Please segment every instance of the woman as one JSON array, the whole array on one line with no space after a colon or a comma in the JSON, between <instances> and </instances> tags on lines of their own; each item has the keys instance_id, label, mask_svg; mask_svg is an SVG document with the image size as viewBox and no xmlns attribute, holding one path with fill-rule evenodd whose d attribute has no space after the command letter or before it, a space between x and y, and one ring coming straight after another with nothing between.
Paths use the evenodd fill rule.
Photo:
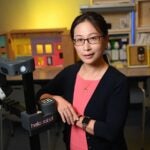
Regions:
<instances>
[{"instance_id":1,"label":"woman","mask_svg":"<svg viewBox=\"0 0 150 150\"><path fill-rule=\"evenodd\" d=\"M83 14L76 17L72 24L70 32L73 43L78 56L80 59L82 61L67 67L62 71L46 86L40 90L37 94L40 100L47 98L51 98L55 99L57 104L57 108L62 120L65 124L64 135L64 140L66 144L68 150L86 150L90 149L97 150L127 150L126 143L124 137L124 130L125 122L127 117L128 105L128 91L127 78L121 73L111 66L104 60L103 55L108 43L108 33L107 24L103 17L96 13L92 12L88 12Z\"/></svg>"}]
</instances>

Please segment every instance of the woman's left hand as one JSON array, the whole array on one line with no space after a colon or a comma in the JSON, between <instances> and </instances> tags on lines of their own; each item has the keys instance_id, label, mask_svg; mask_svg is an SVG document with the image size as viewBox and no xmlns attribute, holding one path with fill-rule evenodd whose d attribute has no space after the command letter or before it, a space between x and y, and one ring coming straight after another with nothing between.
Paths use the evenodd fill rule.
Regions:
<instances>
[{"instance_id":1,"label":"woman's left hand","mask_svg":"<svg viewBox=\"0 0 150 150\"><path fill-rule=\"evenodd\" d=\"M63 122L65 123L66 121L70 126L70 124L74 125L75 120L78 120L78 116L73 107L69 102L62 97L60 96L54 96L52 97L56 100L57 104L57 109L61 117Z\"/></svg>"}]
</instances>

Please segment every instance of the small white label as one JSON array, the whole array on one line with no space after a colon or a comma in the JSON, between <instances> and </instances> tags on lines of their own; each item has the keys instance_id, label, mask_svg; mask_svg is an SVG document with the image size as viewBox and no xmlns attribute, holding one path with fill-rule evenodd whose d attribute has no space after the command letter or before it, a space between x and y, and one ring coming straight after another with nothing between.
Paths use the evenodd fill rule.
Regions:
<instances>
[{"instance_id":1,"label":"small white label","mask_svg":"<svg viewBox=\"0 0 150 150\"><path fill-rule=\"evenodd\" d=\"M0 87L0 99L3 100L6 96L2 89Z\"/></svg>"},{"instance_id":2,"label":"small white label","mask_svg":"<svg viewBox=\"0 0 150 150\"><path fill-rule=\"evenodd\" d=\"M26 67L25 66L21 66L20 69L21 72L25 72L26 71Z\"/></svg>"}]
</instances>

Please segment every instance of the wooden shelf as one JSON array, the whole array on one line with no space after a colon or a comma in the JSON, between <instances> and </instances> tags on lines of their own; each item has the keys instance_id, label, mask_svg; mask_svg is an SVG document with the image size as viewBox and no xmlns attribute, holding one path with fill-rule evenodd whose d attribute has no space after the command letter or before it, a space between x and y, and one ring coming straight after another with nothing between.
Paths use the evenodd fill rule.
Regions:
<instances>
[{"instance_id":1,"label":"wooden shelf","mask_svg":"<svg viewBox=\"0 0 150 150\"><path fill-rule=\"evenodd\" d=\"M74 63L74 51L71 39L66 28L54 28L50 29L25 29L13 30L7 33L5 37L7 39L3 40L4 46L2 45L0 49L0 55L1 57L1 53L7 52L7 57L11 59L15 59L19 57L26 56L30 56L34 57L35 63L36 68L40 68L48 66L56 66L54 67L61 66L66 66L71 64Z\"/></svg>"},{"instance_id":2,"label":"wooden shelf","mask_svg":"<svg viewBox=\"0 0 150 150\"><path fill-rule=\"evenodd\" d=\"M149 17L150 11L150 0L138 0L137 3L137 8L136 6L137 12L137 17L136 21L137 23L137 27L149 27L150 29L150 21Z\"/></svg>"},{"instance_id":3,"label":"wooden shelf","mask_svg":"<svg viewBox=\"0 0 150 150\"><path fill-rule=\"evenodd\" d=\"M101 3L106 4L110 4L114 3L115 4L122 3L126 3L132 1L130 0L92 0L94 5L103 4Z\"/></svg>"},{"instance_id":4,"label":"wooden shelf","mask_svg":"<svg viewBox=\"0 0 150 150\"><path fill-rule=\"evenodd\" d=\"M138 27L137 30L138 33L149 32L150 32L150 27Z\"/></svg>"},{"instance_id":5,"label":"wooden shelf","mask_svg":"<svg viewBox=\"0 0 150 150\"><path fill-rule=\"evenodd\" d=\"M109 30L109 34L111 35L122 34L130 34L130 29L128 28L124 29L113 29Z\"/></svg>"},{"instance_id":6,"label":"wooden shelf","mask_svg":"<svg viewBox=\"0 0 150 150\"><path fill-rule=\"evenodd\" d=\"M108 13L113 12L111 13L117 12L115 13L122 12L127 12L134 11L135 9L135 4L131 3L120 3L116 4L116 3L114 4L109 4L93 5L91 6L87 5L81 6L80 9L82 12L93 11L100 13Z\"/></svg>"},{"instance_id":7,"label":"wooden shelf","mask_svg":"<svg viewBox=\"0 0 150 150\"><path fill-rule=\"evenodd\" d=\"M57 33L62 33L66 31L66 28L55 28L57 29L54 28L52 29L27 29L13 30L8 33L13 34L19 34L32 33L48 33L46 32L50 33L54 33L52 32Z\"/></svg>"}]
</instances>

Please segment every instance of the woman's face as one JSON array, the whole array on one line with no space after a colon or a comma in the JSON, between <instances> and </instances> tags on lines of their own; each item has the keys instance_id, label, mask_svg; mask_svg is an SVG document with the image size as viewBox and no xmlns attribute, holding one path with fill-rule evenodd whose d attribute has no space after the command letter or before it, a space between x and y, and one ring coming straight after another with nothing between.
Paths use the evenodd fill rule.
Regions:
<instances>
[{"instance_id":1,"label":"woman's face","mask_svg":"<svg viewBox=\"0 0 150 150\"><path fill-rule=\"evenodd\" d=\"M74 38L76 43L74 45L75 48L79 58L85 63L88 64L97 64L95 63L100 62L101 57L103 54L103 53L107 46L108 41L108 37L101 37L102 35L102 33L99 33L92 24L88 21L84 21L76 26L74 32ZM89 40L84 40L84 39L88 39Z\"/></svg>"}]
</instances>

